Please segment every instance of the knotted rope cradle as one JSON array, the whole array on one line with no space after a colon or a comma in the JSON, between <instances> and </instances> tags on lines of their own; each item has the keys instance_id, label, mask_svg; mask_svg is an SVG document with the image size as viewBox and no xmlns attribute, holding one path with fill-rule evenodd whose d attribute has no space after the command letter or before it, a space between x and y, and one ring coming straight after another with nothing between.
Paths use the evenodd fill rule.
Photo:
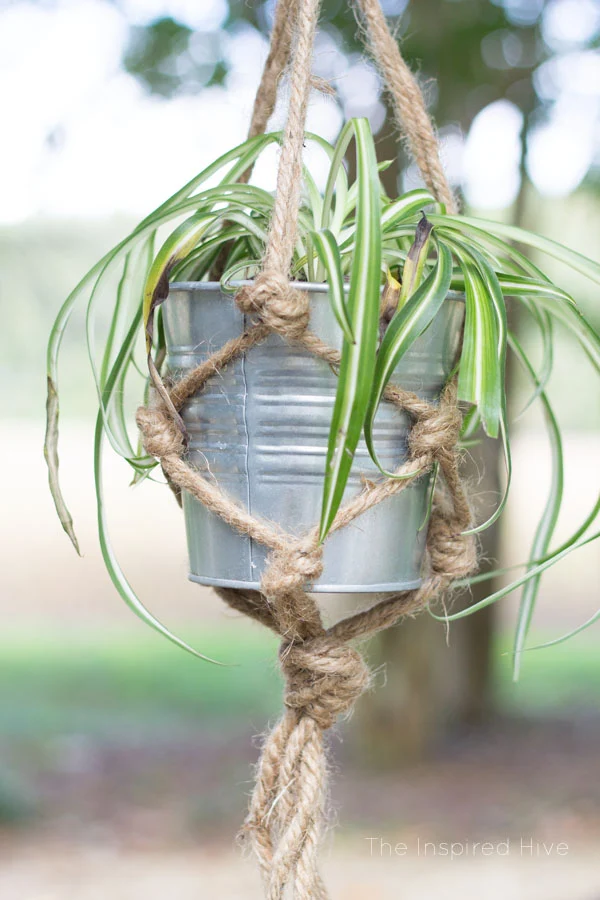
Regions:
<instances>
[{"instance_id":1,"label":"knotted rope cradle","mask_svg":"<svg viewBox=\"0 0 600 900\"><path fill-rule=\"evenodd\" d=\"M454 382L447 383L437 407L392 383L387 387L384 398L411 417L408 458L399 469L403 480L364 481L361 492L339 510L330 531L337 531L380 502L401 491L437 464L440 469L427 537L424 579L418 589L383 597L374 605L325 628L316 601L305 589L322 573L322 551L316 526L300 537L289 534L273 523L256 518L188 464L179 410L218 372L275 332L334 366L340 357L311 331L308 294L296 290L288 283L300 198L303 141L308 100L312 84L311 61L320 0L279 0L267 59L254 106L250 136L264 132L275 103L279 79L291 58L289 107L279 163L275 201L262 269L251 286L242 288L234 299L251 322L243 334L227 343L148 406L138 409L137 420L147 452L158 459L170 484L177 492L187 491L232 527L271 550L259 591L226 589L216 591L231 607L272 629L281 639L279 658L285 681L285 713L264 744L257 769L256 783L242 834L248 838L258 859L268 900L280 900L289 891L296 900L326 900L327 893L317 868L317 855L325 821L326 775L323 734L341 714L348 712L369 683L369 672L360 654L348 643L382 630L441 596L455 580L476 568L474 537L463 534L472 522L470 508L459 476L457 443L461 424ZM428 188L453 211L456 207L440 162L438 142L418 85L402 58L377 0L358 0L372 52L392 98L395 114Z\"/></svg>"}]
</instances>

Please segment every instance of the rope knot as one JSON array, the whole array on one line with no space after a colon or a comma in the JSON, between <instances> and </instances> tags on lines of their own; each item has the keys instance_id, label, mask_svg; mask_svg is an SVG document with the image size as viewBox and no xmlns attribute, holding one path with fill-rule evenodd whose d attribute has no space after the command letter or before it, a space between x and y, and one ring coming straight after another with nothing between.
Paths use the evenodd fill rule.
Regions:
<instances>
[{"instance_id":1,"label":"rope knot","mask_svg":"<svg viewBox=\"0 0 600 900\"><path fill-rule=\"evenodd\" d=\"M428 547L432 571L449 582L466 576L477 568L477 557L475 536L471 534L464 534L460 524L453 516L447 517L439 508L434 508L429 525Z\"/></svg>"},{"instance_id":2,"label":"rope knot","mask_svg":"<svg viewBox=\"0 0 600 900\"><path fill-rule=\"evenodd\" d=\"M269 559L269 564L264 573L261 588L262 592L268 597L278 597L303 588L307 583L311 583L319 578L323 570L322 554L324 549L312 541L305 539L292 542L272 553Z\"/></svg>"},{"instance_id":3,"label":"rope knot","mask_svg":"<svg viewBox=\"0 0 600 900\"><path fill-rule=\"evenodd\" d=\"M160 459L170 455L182 456L184 448L184 438L179 428L166 411L159 407L148 408L140 406L136 415L136 421L143 438L143 444L148 454Z\"/></svg>"},{"instance_id":4,"label":"rope knot","mask_svg":"<svg viewBox=\"0 0 600 900\"><path fill-rule=\"evenodd\" d=\"M355 701L368 686L370 678L369 671L360 654L353 648L323 635L303 642L288 642L281 645L280 658L287 684L285 698L285 705L296 712L300 718L306 716L312 718L323 731L332 726L339 715L350 710Z\"/></svg>"},{"instance_id":5,"label":"rope knot","mask_svg":"<svg viewBox=\"0 0 600 900\"><path fill-rule=\"evenodd\" d=\"M236 301L241 311L246 314L257 314L263 323L273 331L288 339L296 339L301 337L308 327L310 316L310 305L308 293L294 289L286 278L276 273L264 272L257 276L252 285L245 286L236 294Z\"/></svg>"},{"instance_id":6,"label":"rope knot","mask_svg":"<svg viewBox=\"0 0 600 900\"><path fill-rule=\"evenodd\" d=\"M439 407L432 407L413 424L409 437L409 447L413 458L423 457L438 458L443 455L454 454L461 427L461 414L453 403L442 402Z\"/></svg>"}]
</instances>

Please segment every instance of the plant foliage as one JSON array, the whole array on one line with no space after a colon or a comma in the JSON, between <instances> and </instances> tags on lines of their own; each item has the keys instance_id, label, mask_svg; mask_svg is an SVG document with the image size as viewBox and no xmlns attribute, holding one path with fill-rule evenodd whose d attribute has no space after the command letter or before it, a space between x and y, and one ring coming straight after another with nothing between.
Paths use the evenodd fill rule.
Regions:
<instances>
[{"instance_id":1,"label":"plant foliage","mask_svg":"<svg viewBox=\"0 0 600 900\"><path fill-rule=\"evenodd\" d=\"M600 338L569 296L514 246L514 242L563 261L568 267L600 283L600 266L577 253L536 234L499 223L446 213L446 209L422 188L393 199L384 193L368 121L350 120L334 147L313 133L305 137L329 158L329 176L322 194L306 169L291 276L298 281L327 282L332 309L340 328L342 352L327 452L320 535L324 540L342 500L357 443L363 433L370 453L385 477L396 477L380 465L372 427L384 392L401 358L431 323L452 289L464 292L466 310L462 348L457 370L459 398L468 410L463 431L466 444L482 432L503 442L507 470L506 489L492 517L472 530L487 528L502 513L510 487L510 436L505 393L506 350L514 353L532 384L531 402L540 404L547 422L553 469L552 484L523 575L485 601L444 619L459 618L524 585L516 639L516 666L525 643L543 570L592 538L588 533L599 512L598 500L572 537L552 551L551 544L562 501L563 461L559 427L545 389L553 367L554 327L568 331L599 372ZM222 290L234 290L236 280L252 278L260 268L273 204L273 195L255 185L237 182L268 146L281 140L280 133L256 136L219 158L153 212L91 269L65 301L51 333L48 350L48 424L45 450L55 504L64 528L78 550L71 516L61 491L58 475L58 367L62 338L75 309L85 307L90 362L97 389L98 413L95 441L95 472L100 543L109 574L121 595L138 616L176 643L196 653L143 608L120 567L108 538L102 491L102 453L105 440L131 466L135 482L148 476L158 463L144 453L132 428L132 408L147 396L150 374L156 382L165 353L159 306L167 298L169 281L210 281L216 265L220 265ZM538 371L507 324L507 299L524 308L538 330L544 352ZM356 179L350 185L343 161L353 141L356 155ZM106 334L97 340L96 329L108 307L111 319Z\"/></svg>"}]
</instances>

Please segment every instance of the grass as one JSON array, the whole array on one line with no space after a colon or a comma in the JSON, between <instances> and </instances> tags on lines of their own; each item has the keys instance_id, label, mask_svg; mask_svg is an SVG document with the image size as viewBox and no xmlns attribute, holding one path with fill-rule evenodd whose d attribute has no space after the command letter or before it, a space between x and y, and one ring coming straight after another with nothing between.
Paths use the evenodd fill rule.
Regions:
<instances>
[{"instance_id":1,"label":"grass","mask_svg":"<svg viewBox=\"0 0 600 900\"><path fill-rule=\"evenodd\" d=\"M265 631L248 627L243 623L231 622L193 636L213 657L238 664L220 668L199 661L141 628L136 635L117 636L107 632L59 635L41 631L1 636L0 650L0 828L13 828L77 815L86 823L91 815L89 796L105 795L112 812L120 805L135 805L157 795L184 806L196 823L201 819L214 829L214 821L239 816L239 784L249 777L245 763L238 768L230 749L238 742L263 731L268 720L273 722L281 710L281 681L276 668L277 642ZM600 656L597 643L583 637L550 650L526 654L520 684L513 685L509 634L498 641L495 653L495 686L500 714L538 719L548 716L571 717L595 707L600 686ZM187 782L178 768L190 746L198 768L190 767ZM66 771L74 747L76 763L83 748L87 770ZM101 785L93 765L104 747ZM204 782L199 772L210 772Z\"/></svg>"},{"instance_id":2,"label":"grass","mask_svg":"<svg viewBox=\"0 0 600 900\"><path fill-rule=\"evenodd\" d=\"M0 730L4 742L42 740L58 734L79 733L102 739L118 739L133 735L160 736L182 734L195 730L260 730L277 715L281 702L281 684L276 665L276 643L269 633L228 624L197 637L212 656L235 665L219 667L203 663L151 635L119 637L102 634L69 640L64 637L50 637L42 633L4 637L0 643ZM495 684L500 711L528 715L557 714L593 706L600 690L600 656L597 642L581 638L549 650L526 653L521 680L516 686L512 681L509 635L498 639L495 655Z\"/></svg>"},{"instance_id":3,"label":"grass","mask_svg":"<svg viewBox=\"0 0 600 900\"><path fill-rule=\"evenodd\" d=\"M235 627L199 634L197 643L208 646L213 657L232 665L216 666L201 662L151 635L116 637L111 635L81 636L71 640L37 634L16 637L0 649L0 731L4 737L42 738L58 733L84 733L99 737L116 737L125 733L175 733L201 727L235 727L237 722L255 721L260 725L277 711L280 698L280 684L277 672L275 643L269 634L253 630L240 630Z\"/></svg>"},{"instance_id":4,"label":"grass","mask_svg":"<svg viewBox=\"0 0 600 900\"><path fill-rule=\"evenodd\" d=\"M600 693L600 646L598 640L592 637L575 639L551 648L523 652L521 678L516 684L512 679L512 649L510 636L499 639L495 659L495 680L497 701L502 711L524 715L575 715L579 711L596 710ZM548 639L545 634L533 633L530 638L531 647Z\"/></svg>"}]
</instances>

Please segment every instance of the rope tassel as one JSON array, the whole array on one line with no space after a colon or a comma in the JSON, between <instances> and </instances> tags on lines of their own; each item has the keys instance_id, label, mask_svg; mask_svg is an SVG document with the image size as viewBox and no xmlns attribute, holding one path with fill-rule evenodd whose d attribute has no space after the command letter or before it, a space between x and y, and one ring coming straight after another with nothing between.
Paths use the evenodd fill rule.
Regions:
<instances>
[{"instance_id":1,"label":"rope tassel","mask_svg":"<svg viewBox=\"0 0 600 900\"><path fill-rule=\"evenodd\" d=\"M291 713L287 713L268 738L263 749L248 818L245 827L251 839L254 852L259 860L267 900L280 900L288 886L293 887L294 900L326 899L328 895L318 870L318 852L321 842L324 818L326 772L322 730L310 717L298 718Z\"/></svg>"},{"instance_id":2,"label":"rope tassel","mask_svg":"<svg viewBox=\"0 0 600 900\"><path fill-rule=\"evenodd\" d=\"M287 684L285 696L286 713L265 742L258 769L256 783L243 833L249 837L259 862L268 900L279 900L288 884L293 884L296 900L328 897L317 867L317 857L325 820L326 788L326 764L322 733L334 723L338 715L348 711L369 683L369 672L359 653L348 646L333 640L323 632L322 636L306 642L282 644L280 657Z\"/></svg>"}]
</instances>

